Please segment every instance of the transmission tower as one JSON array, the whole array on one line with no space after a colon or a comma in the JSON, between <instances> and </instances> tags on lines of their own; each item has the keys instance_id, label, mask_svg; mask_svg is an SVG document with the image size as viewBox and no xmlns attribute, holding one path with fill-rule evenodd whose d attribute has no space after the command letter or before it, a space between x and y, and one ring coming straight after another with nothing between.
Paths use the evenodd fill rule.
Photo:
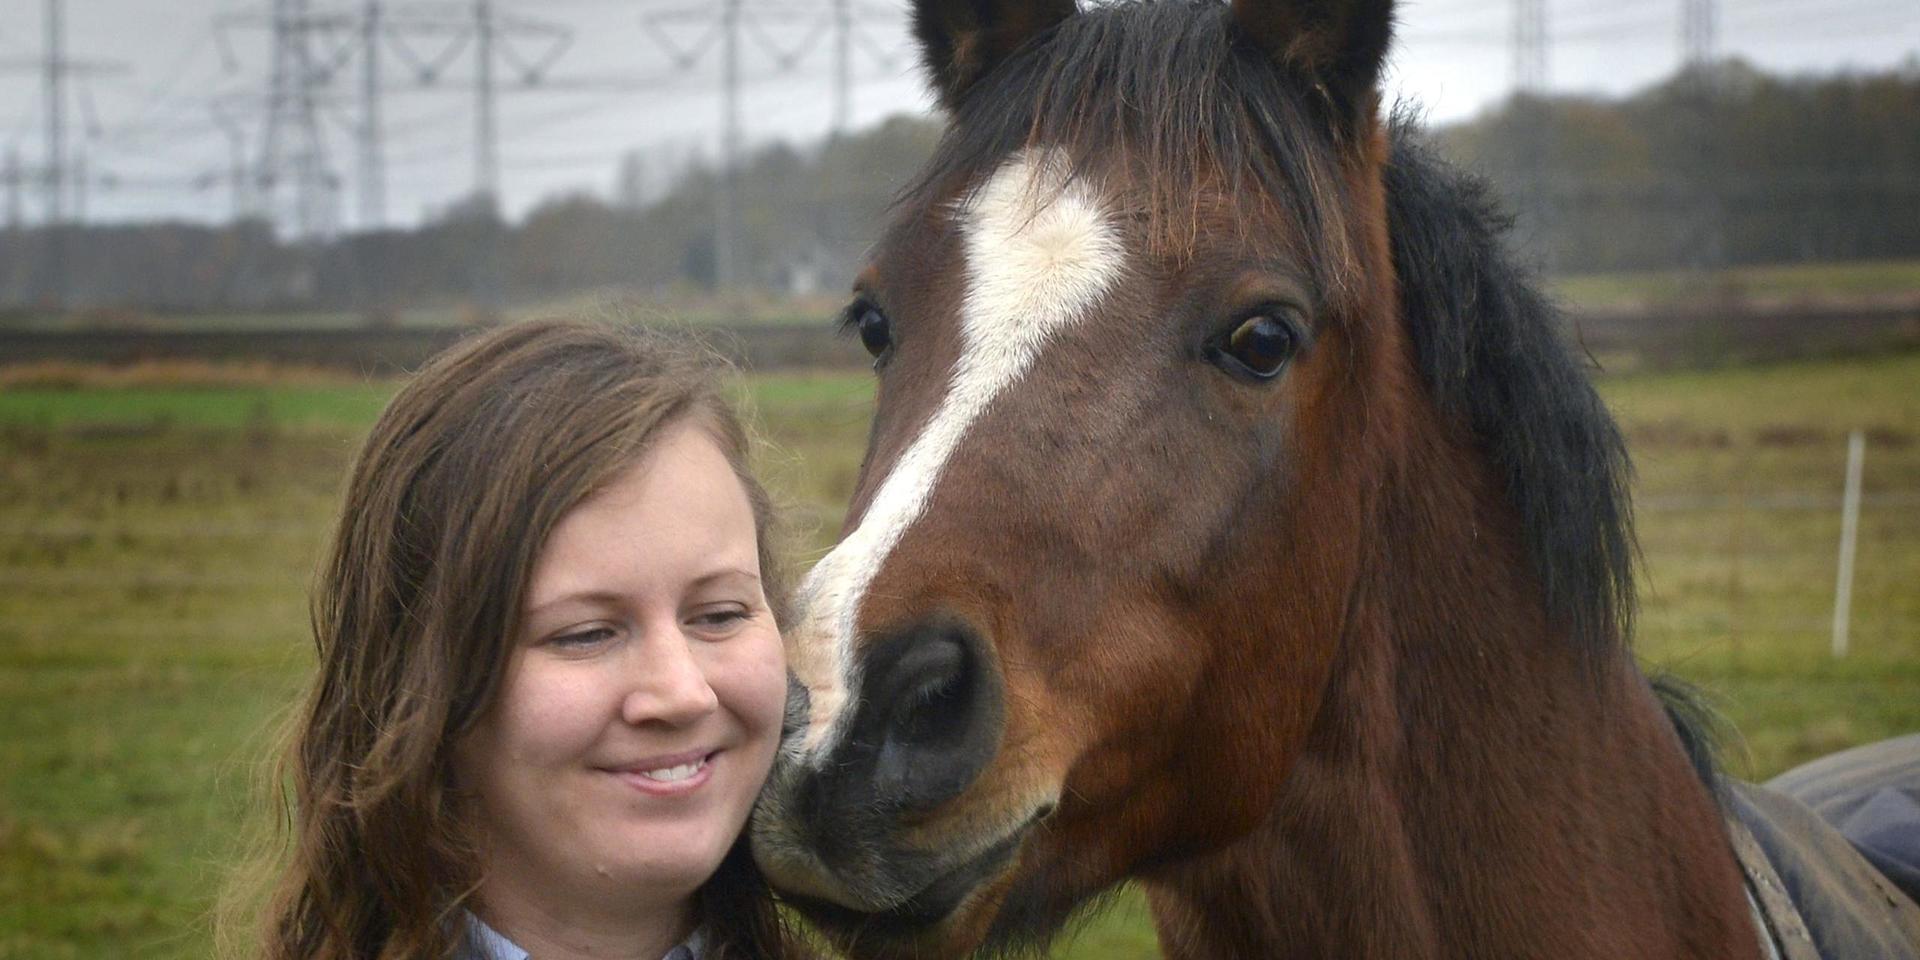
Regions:
<instances>
[{"instance_id":1,"label":"transmission tower","mask_svg":"<svg viewBox=\"0 0 1920 960\"><path fill-rule=\"evenodd\" d=\"M366 0L361 26L360 47L362 75L360 128L358 132L359 148L359 227L364 230L378 229L386 224L384 144L380 90L380 42L382 26L382 5L380 0Z\"/></svg>"},{"instance_id":2,"label":"transmission tower","mask_svg":"<svg viewBox=\"0 0 1920 960\"><path fill-rule=\"evenodd\" d=\"M837 137L845 134L850 123L851 101L851 44L853 36L853 20L848 0L833 0L833 22L835 40L834 105L831 128L832 135Z\"/></svg>"},{"instance_id":3,"label":"transmission tower","mask_svg":"<svg viewBox=\"0 0 1920 960\"><path fill-rule=\"evenodd\" d=\"M259 160L255 168L256 198L264 212L277 221L291 224L293 235L310 241L332 235L337 225L337 179L329 168L317 110L327 79L317 68L311 44L317 24L309 15L308 0L272 0L271 27L271 69L267 98L267 114Z\"/></svg>"},{"instance_id":4,"label":"transmission tower","mask_svg":"<svg viewBox=\"0 0 1920 960\"><path fill-rule=\"evenodd\" d=\"M471 48L474 59L475 136L474 195L489 203L499 192L497 97L503 88L498 79L501 67L518 70L514 89L537 89L551 67L572 43L572 31L564 25L499 13L494 0L439 2L432 0L362 0L357 10L339 9L324 13L306 11L306 0L274 0L273 14L264 19L253 13L222 16L222 26L268 26L275 35L275 91L279 88L283 28L292 23L301 42L289 53L309 64L307 84L294 84L312 103L326 102L331 78L357 57L359 61L359 116L353 126L357 157L358 221L362 229L378 229L386 220L386 174L383 121L383 96L398 91L417 92L435 89L449 67ZM389 82L386 54L392 53L410 75L398 83ZM300 12L289 17L281 8L297 2ZM290 98L270 96L268 119L275 117L273 102ZM437 44L437 49L422 54L424 44ZM314 49L322 46L329 52L316 58Z\"/></svg>"},{"instance_id":5,"label":"transmission tower","mask_svg":"<svg viewBox=\"0 0 1920 960\"><path fill-rule=\"evenodd\" d=\"M65 222L66 139L65 118L66 98L64 84L66 73L64 58L64 6L62 0L47 0L45 18L47 37L46 77L45 86L47 131L46 148L47 222L56 228Z\"/></svg>"},{"instance_id":6,"label":"transmission tower","mask_svg":"<svg viewBox=\"0 0 1920 960\"><path fill-rule=\"evenodd\" d=\"M1681 42L1684 66L1697 76L1703 76L1712 59L1716 42L1717 24L1717 0L1682 0Z\"/></svg>"},{"instance_id":7,"label":"transmission tower","mask_svg":"<svg viewBox=\"0 0 1920 960\"><path fill-rule=\"evenodd\" d=\"M1712 270L1724 263L1724 214L1721 196L1719 153L1714 142L1717 87L1712 59L1716 40L1717 0L1682 0L1681 44L1682 48L1682 104L1688 116L1690 214L1683 243L1696 270Z\"/></svg>"},{"instance_id":8,"label":"transmission tower","mask_svg":"<svg viewBox=\"0 0 1920 960\"><path fill-rule=\"evenodd\" d=\"M4 170L0 175L5 181L6 189L6 224L9 234L17 233L22 225L21 191L23 178L23 173L17 148L9 147Z\"/></svg>"},{"instance_id":9,"label":"transmission tower","mask_svg":"<svg viewBox=\"0 0 1920 960\"><path fill-rule=\"evenodd\" d=\"M1547 27L1546 0L1514 0L1512 81L1516 93L1524 95L1540 95L1547 87Z\"/></svg>"},{"instance_id":10,"label":"transmission tower","mask_svg":"<svg viewBox=\"0 0 1920 960\"><path fill-rule=\"evenodd\" d=\"M251 178L248 172L246 133L239 121L217 100L212 107L212 117L215 125L228 141L229 154L228 173L232 222L238 223L255 212L250 190Z\"/></svg>"},{"instance_id":11,"label":"transmission tower","mask_svg":"<svg viewBox=\"0 0 1920 960\"><path fill-rule=\"evenodd\" d=\"M64 0L46 0L44 8L46 48L42 59L0 62L0 71L38 73L42 79L46 122L43 167L38 171L44 190L45 224L50 228L45 277L47 298L57 305L65 303L67 280L66 236L64 231L80 180L70 161L67 126L68 82L72 77L123 71L124 64L77 60L66 56ZM28 174L15 167L15 180Z\"/></svg>"},{"instance_id":12,"label":"transmission tower","mask_svg":"<svg viewBox=\"0 0 1920 960\"><path fill-rule=\"evenodd\" d=\"M869 13L869 8L856 8L852 0L831 0L828 8L789 7L747 10L743 0L722 0L716 7L690 8L648 16L644 23L660 46L682 70L695 66L716 41L721 49L721 147L714 201L714 273L716 289L730 289L736 281L738 205L738 173L742 138L740 122L740 44L743 36L751 37L779 71L792 71L830 30L835 36L835 57L832 132L839 134L850 124L853 42L861 37L858 17ZM700 39L688 46L676 41L667 28L674 24L691 24L705 29ZM776 22L785 27L786 43L776 40L765 27Z\"/></svg>"},{"instance_id":13,"label":"transmission tower","mask_svg":"<svg viewBox=\"0 0 1920 960\"><path fill-rule=\"evenodd\" d=\"M740 90L738 56L741 0L723 0L721 18L723 38L722 71L724 94L722 101L722 163L719 173L721 184L717 194L716 253L715 266L716 288L729 289L734 283L734 248L736 244L738 171L740 146L739 99Z\"/></svg>"},{"instance_id":14,"label":"transmission tower","mask_svg":"<svg viewBox=\"0 0 1920 960\"><path fill-rule=\"evenodd\" d=\"M88 188L87 157L85 151L75 151L70 162L73 186L72 219L77 223L85 223L87 215Z\"/></svg>"},{"instance_id":15,"label":"transmission tower","mask_svg":"<svg viewBox=\"0 0 1920 960\"><path fill-rule=\"evenodd\" d=\"M1512 41L1514 100L1512 114L1516 126L1515 145L1519 174L1515 199L1520 221L1525 229L1546 235L1542 228L1551 218L1548 184L1549 106L1544 98L1548 80L1547 59L1547 22L1546 0L1514 0ZM1543 244L1534 246L1544 252L1542 267L1550 266L1551 252Z\"/></svg>"}]
</instances>

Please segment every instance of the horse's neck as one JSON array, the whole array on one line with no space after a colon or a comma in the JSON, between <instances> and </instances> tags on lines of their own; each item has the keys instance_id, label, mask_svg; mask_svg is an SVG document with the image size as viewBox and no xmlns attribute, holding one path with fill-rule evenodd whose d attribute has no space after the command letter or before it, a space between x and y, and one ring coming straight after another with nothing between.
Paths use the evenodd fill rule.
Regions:
<instances>
[{"instance_id":1,"label":"horse's neck","mask_svg":"<svg viewBox=\"0 0 1920 960\"><path fill-rule=\"evenodd\" d=\"M1466 524L1459 538L1378 538L1383 554L1362 559L1367 573L1316 728L1266 826L1232 847L1153 877L1148 886L1169 957L1749 957L1757 950L1742 888L1710 794L1693 773L1661 708L1625 653L1606 654L1595 662L1550 632L1518 552L1497 524Z\"/></svg>"}]
</instances>

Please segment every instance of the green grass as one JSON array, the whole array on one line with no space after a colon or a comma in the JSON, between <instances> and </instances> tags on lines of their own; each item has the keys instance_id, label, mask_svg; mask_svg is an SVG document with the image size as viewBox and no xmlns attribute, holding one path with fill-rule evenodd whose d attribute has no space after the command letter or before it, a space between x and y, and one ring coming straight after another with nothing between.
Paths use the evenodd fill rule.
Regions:
<instances>
[{"instance_id":1,"label":"green grass","mask_svg":"<svg viewBox=\"0 0 1920 960\"><path fill-rule=\"evenodd\" d=\"M206 912L250 813L245 788L309 667L304 593L332 517L346 458L396 384L377 382L277 387L0 390L0 731L0 960L113 956L179 958L207 956ZM1639 647L1643 656L1711 689L1745 738L1745 771L1760 777L1844 746L1920 728L1920 527L1920 508L1872 499L1920 489L1920 354L1869 360L1615 378L1601 385L1636 452L1645 562ZM759 467L794 514L799 553L810 554L831 540L858 469L872 403L864 374L760 377L741 384L766 440ZM1831 507L1762 512L1728 505L1788 493L1838 497L1847 429L1871 429L1852 656L1839 662L1826 654L1838 519ZM1126 960L1156 955L1141 899L1129 892L1055 952L1057 958ZM1719 499L1710 510L1682 501L1705 494Z\"/></svg>"},{"instance_id":2,"label":"green grass","mask_svg":"<svg viewBox=\"0 0 1920 960\"><path fill-rule=\"evenodd\" d=\"M1849 429L1879 427L1910 432L1920 431L1920 354L1906 353L1831 362L1783 364L1605 379L1599 385L1615 415L1631 428L1646 428L1669 422L1735 434L1754 434L1765 428L1803 427L1832 436Z\"/></svg>"},{"instance_id":3,"label":"green grass","mask_svg":"<svg viewBox=\"0 0 1920 960\"><path fill-rule=\"evenodd\" d=\"M1561 301L1579 308L1625 307L1686 301L1739 299L1778 300L1871 298L1920 295L1920 260L1773 265L1732 268L1709 272L1681 270L1556 276L1549 279L1548 287Z\"/></svg>"},{"instance_id":4,"label":"green grass","mask_svg":"<svg viewBox=\"0 0 1920 960\"><path fill-rule=\"evenodd\" d=\"M76 390L45 388L0 390L0 423L35 424L58 428L80 427L135 429L142 427L231 430L253 424L269 424L276 428L317 428L351 431L372 423L394 389L390 384L342 385L326 386L274 387L159 387L106 390Z\"/></svg>"},{"instance_id":5,"label":"green grass","mask_svg":"<svg viewBox=\"0 0 1920 960\"><path fill-rule=\"evenodd\" d=\"M323 429L352 433L368 428L397 387L396 381L375 381L295 386L149 386L113 389L34 387L0 389L0 424L52 427L138 428L152 426L225 430L265 421L274 428ZM754 408L777 412L768 425L783 428L823 415L867 417L871 391L867 378L857 375L800 373L757 376L740 392L740 397Z\"/></svg>"},{"instance_id":6,"label":"green grass","mask_svg":"<svg viewBox=\"0 0 1920 960\"><path fill-rule=\"evenodd\" d=\"M1635 489L1643 551L1638 648L1644 661L1671 668L1713 692L1745 742L1734 765L1759 778L1848 745L1920 729L1920 571L1920 445L1920 355L1910 355L1618 378L1601 382L1601 391L1628 434L1638 474ZM1861 428L1872 438L1862 471L1864 493L1849 658L1835 662L1828 651L1840 532L1838 501L1844 484L1846 433ZM1789 496L1812 498L1800 509L1754 510L1739 506ZM1697 503L1702 493L1721 499L1714 509Z\"/></svg>"},{"instance_id":7,"label":"green grass","mask_svg":"<svg viewBox=\"0 0 1920 960\"><path fill-rule=\"evenodd\" d=\"M1675 270L1563 275L1548 278L1548 288L1563 302L1578 308L1617 308L1699 301L1757 300L1778 301L1911 297L1920 292L1920 259L1750 266L1709 271ZM559 315L607 315L661 319L694 326L723 325L736 323L826 325L845 300L839 292L802 298L754 294L719 296L686 290L644 295L607 288L505 307L504 314L515 319ZM245 312L190 314L158 314L129 309L103 309L65 315L33 312L0 319L0 325L17 330L59 330L101 328L192 331L222 330L349 329L368 326L368 316L352 311ZM396 311L381 319L407 327L438 328L473 325L482 314L472 305L449 304Z\"/></svg>"},{"instance_id":8,"label":"green grass","mask_svg":"<svg viewBox=\"0 0 1920 960\"><path fill-rule=\"evenodd\" d=\"M722 296L688 290L675 290L656 295L607 287L504 306L497 311L485 310L472 303L448 303L373 312L346 310L247 311L174 313L119 307L91 308L62 313L36 310L0 315L0 329L28 332L124 329L163 332L310 330L349 330L377 326L432 329L477 326L493 314L514 320L554 316L614 317L701 327L739 324L770 325L826 325L847 300L841 292L799 297L754 292Z\"/></svg>"}]
</instances>

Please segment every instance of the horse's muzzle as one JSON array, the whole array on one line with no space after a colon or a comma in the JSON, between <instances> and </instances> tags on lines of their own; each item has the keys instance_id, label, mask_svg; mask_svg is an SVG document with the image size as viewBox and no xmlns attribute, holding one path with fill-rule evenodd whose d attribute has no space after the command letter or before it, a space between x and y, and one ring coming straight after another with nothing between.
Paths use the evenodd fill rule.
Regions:
<instances>
[{"instance_id":1,"label":"horse's muzzle","mask_svg":"<svg viewBox=\"0 0 1920 960\"><path fill-rule=\"evenodd\" d=\"M837 911L886 916L906 926L934 924L953 910L980 881L999 872L1017 848L1021 832L982 843L972 836L939 837L942 808L962 797L998 751L1004 724L1004 688L983 634L957 617L938 615L880 635L864 649L854 711L841 736L815 756L783 750L753 818L754 855L771 882L824 921ZM788 744L805 743L807 730L794 730Z\"/></svg>"}]
</instances>

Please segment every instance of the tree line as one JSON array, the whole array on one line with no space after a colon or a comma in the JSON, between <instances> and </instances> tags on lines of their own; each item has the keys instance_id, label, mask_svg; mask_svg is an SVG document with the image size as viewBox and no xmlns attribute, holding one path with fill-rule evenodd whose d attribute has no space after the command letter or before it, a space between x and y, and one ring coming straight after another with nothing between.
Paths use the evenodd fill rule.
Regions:
<instances>
[{"instance_id":1,"label":"tree line","mask_svg":"<svg viewBox=\"0 0 1920 960\"><path fill-rule=\"evenodd\" d=\"M1549 271L1586 272L1902 258L1920 256L1920 58L1883 73L1811 77L1772 77L1736 60L1680 75L1616 102L1570 97L1510 100L1502 109L1438 132L1447 153L1491 178L1508 198L1522 243Z\"/></svg>"},{"instance_id":2,"label":"tree line","mask_svg":"<svg viewBox=\"0 0 1920 960\"><path fill-rule=\"evenodd\" d=\"M1490 178L1516 213L1518 243L1552 272L1581 272L1920 256L1920 60L1880 73L1806 77L1773 77L1735 60L1673 78L1624 99L1515 98L1479 117L1433 131L1443 151ZM283 242L263 221L214 226L178 222L8 230L0 235L0 306L17 311L51 303L181 311L301 309L383 311L458 304L536 301L600 287L647 294L711 290L716 281L715 170L695 165L657 200L617 183L610 201L586 192L552 198L512 223L481 199L460 204L416 229L352 234L314 245ZM757 290L797 292L843 287L882 222L891 199L933 148L940 131L935 119L900 117L861 133L801 148L778 144L755 152L735 175L737 284Z\"/></svg>"}]
</instances>

